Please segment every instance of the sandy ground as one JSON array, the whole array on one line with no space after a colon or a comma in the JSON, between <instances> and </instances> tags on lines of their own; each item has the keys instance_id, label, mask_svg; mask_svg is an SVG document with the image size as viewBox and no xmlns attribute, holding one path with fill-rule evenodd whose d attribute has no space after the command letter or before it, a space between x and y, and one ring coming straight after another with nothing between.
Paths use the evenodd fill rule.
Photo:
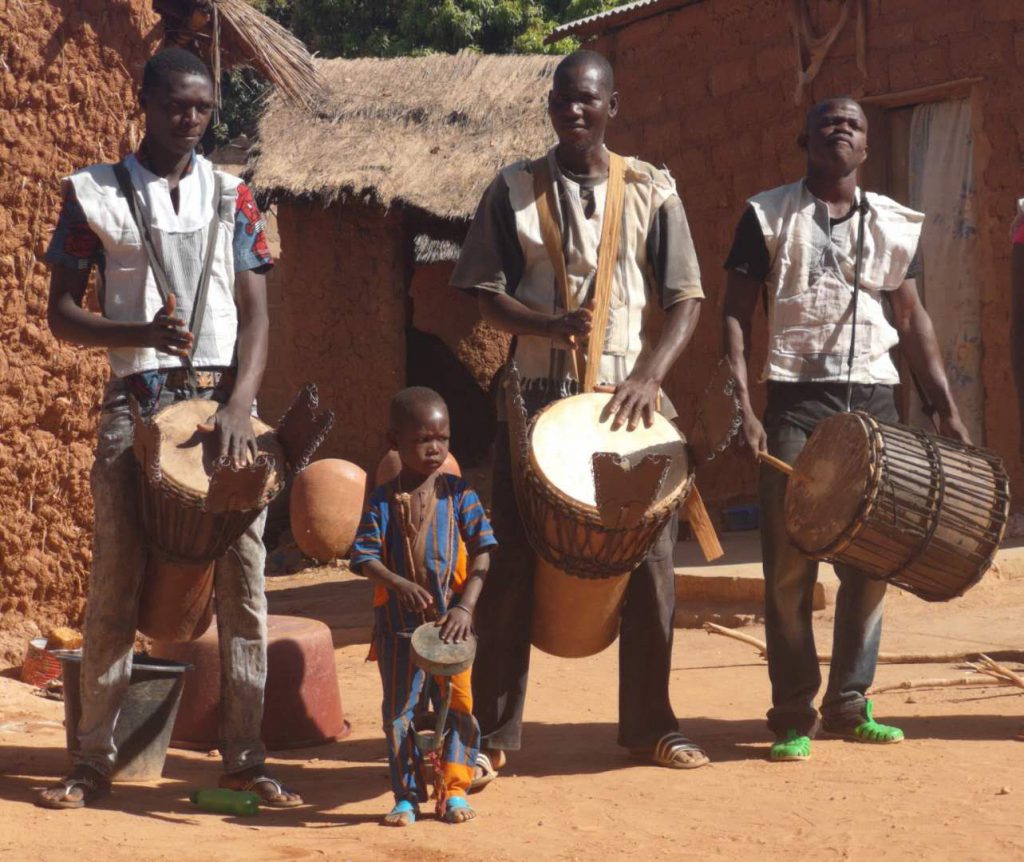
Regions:
<instances>
[{"instance_id":1,"label":"sandy ground","mask_svg":"<svg viewBox=\"0 0 1024 862\"><path fill-rule=\"evenodd\" d=\"M189 789L215 785L219 763L210 755L171 751L162 782L117 786L115 794L94 810L47 812L30 804L36 789L65 768L61 704L43 700L14 680L0 679L0 858L6 862L165 860L172 862L255 860L505 860L724 859L1024 860L1024 744L1010 740L1024 716L1024 699L1009 689L957 689L879 694L876 712L906 729L906 743L883 749L819 738L808 764L769 764L763 714L770 694L765 666L745 645L692 630L677 630L672 678L673 701L686 731L705 745L714 763L694 772L673 772L631 763L615 745L617 655L614 648L588 660L560 660L535 652L524 747L492 787L472 799L481 817L464 826L449 826L427 817L408 830L390 830L377 824L389 804L380 725L377 669L365 663L360 625L365 621L365 588L321 573L274 580L273 611L322 615L335 627L337 676L353 734L330 746L282 754L273 761L280 774L307 799L308 806L291 812L262 812L257 818L237 819L199 812L186 801ZM896 592L890 597L883 649L887 651L1023 648L1024 581L989 580L957 602L935 606ZM960 674L949 665L881 666L877 685ZM828 646L829 610L816 616L820 647Z\"/></svg>"}]
</instances>

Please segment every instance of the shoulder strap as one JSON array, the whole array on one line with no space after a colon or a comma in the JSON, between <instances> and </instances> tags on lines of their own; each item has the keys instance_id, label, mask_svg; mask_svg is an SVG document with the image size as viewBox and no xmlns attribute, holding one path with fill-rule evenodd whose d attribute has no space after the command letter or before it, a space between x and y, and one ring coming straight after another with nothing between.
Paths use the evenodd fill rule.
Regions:
<instances>
[{"instance_id":1,"label":"shoulder strap","mask_svg":"<svg viewBox=\"0 0 1024 862\"><path fill-rule=\"evenodd\" d=\"M222 181L219 173L214 169L213 212L207 235L207 245L202 273L198 284L192 311L192 317L189 327L194 337L192 351L193 357L198 345L207 303L207 296L220 225L219 211L221 202L222 186Z\"/></svg>"},{"instance_id":2,"label":"shoulder strap","mask_svg":"<svg viewBox=\"0 0 1024 862\"><path fill-rule=\"evenodd\" d=\"M161 261L157 254L148 225L145 221L139 209L133 183L129 172L123 161L113 165L114 173L126 201L134 222L140 234L150 267L153 273L157 288L162 300L166 303L168 297L174 293Z\"/></svg>"},{"instance_id":3,"label":"shoulder strap","mask_svg":"<svg viewBox=\"0 0 1024 862\"><path fill-rule=\"evenodd\" d=\"M562 236L558 221L555 216L557 204L553 181L547 155L531 163L535 197L542 240L549 259L555 271L556 283L562 299L562 305L567 312L573 310L564 253ZM574 375L580 380L579 366L581 358L579 348L570 351L570 359Z\"/></svg>"},{"instance_id":4,"label":"shoulder strap","mask_svg":"<svg viewBox=\"0 0 1024 862\"><path fill-rule=\"evenodd\" d=\"M617 265L624 205L625 173L625 159L614 153L610 153L609 175L598 256L598 264L595 282L594 305L591 333L589 338L583 392L592 392L597 384L597 378L607 327L612 286Z\"/></svg>"}]
</instances>

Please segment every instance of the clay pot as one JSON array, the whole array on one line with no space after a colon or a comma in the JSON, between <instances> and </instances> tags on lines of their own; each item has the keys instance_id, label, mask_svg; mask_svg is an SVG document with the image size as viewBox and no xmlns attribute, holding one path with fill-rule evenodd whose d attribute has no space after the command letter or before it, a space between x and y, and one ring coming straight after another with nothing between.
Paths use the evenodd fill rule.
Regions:
<instances>
[{"instance_id":1,"label":"clay pot","mask_svg":"<svg viewBox=\"0 0 1024 862\"><path fill-rule=\"evenodd\" d=\"M383 485L397 477L401 470L401 462L397 450L391 449L384 456L378 464L375 475L375 488ZM458 476L462 475L460 466L454 456L449 452L442 466L442 473Z\"/></svg>"},{"instance_id":2,"label":"clay pot","mask_svg":"<svg viewBox=\"0 0 1024 862\"><path fill-rule=\"evenodd\" d=\"M367 474L357 465L341 459L322 459L311 464L295 477L290 496L290 517L292 533L300 549L308 556L321 561L329 561L346 555L352 546L361 516L366 488Z\"/></svg>"}]
</instances>

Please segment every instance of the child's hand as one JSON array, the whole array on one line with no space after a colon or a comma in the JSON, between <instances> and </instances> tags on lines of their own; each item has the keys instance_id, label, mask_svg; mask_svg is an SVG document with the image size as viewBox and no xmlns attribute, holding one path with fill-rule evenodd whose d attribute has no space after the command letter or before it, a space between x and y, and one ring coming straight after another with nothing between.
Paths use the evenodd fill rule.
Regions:
<instances>
[{"instance_id":1,"label":"child's hand","mask_svg":"<svg viewBox=\"0 0 1024 862\"><path fill-rule=\"evenodd\" d=\"M457 605L437 621L435 625L441 627L440 638L445 643L461 643L469 639L473 632L473 613L467 608Z\"/></svg>"},{"instance_id":2,"label":"child's hand","mask_svg":"<svg viewBox=\"0 0 1024 862\"><path fill-rule=\"evenodd\" d=\"M425 588L411 581L403 579L392 587L397 595L399 602L404 609L414 612L426 611L433 603L433 597Z\"/></svg>"}]
</instances>

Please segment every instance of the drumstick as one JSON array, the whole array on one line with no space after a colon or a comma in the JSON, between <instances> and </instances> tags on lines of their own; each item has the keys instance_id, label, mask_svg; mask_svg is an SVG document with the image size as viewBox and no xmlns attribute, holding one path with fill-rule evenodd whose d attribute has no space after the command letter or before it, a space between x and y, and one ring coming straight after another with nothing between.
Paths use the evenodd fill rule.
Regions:
<instances>
[{"instance_id":1,"label":"drumstick","mask_svg":"<svg viewBox=\"0 0 1024 862\"><path fill-rule=\"evenodd\" d=\"M769 454L765 451L757 451L756 456L759 460L777 470L788 475L793 472L793 466L778 458Z\"/></svg>"}]
</instances>

